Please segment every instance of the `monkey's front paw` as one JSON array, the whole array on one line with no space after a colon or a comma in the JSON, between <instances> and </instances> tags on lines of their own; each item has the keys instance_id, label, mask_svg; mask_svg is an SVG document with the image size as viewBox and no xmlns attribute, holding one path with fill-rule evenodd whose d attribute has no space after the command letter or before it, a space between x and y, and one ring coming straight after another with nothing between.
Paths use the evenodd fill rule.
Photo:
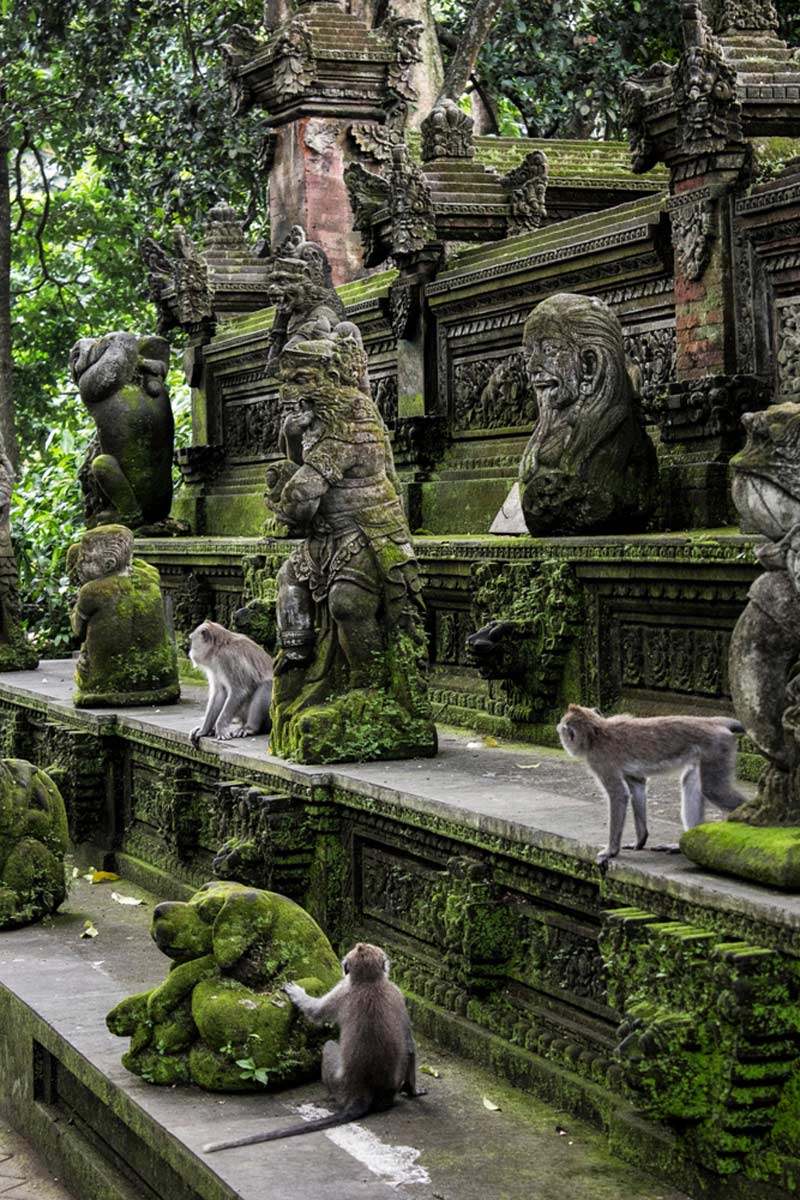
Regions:
<instances>
[{"instance_id":1,"label":"monkey's front paw","mask_svg":"<svg viewBox=\"0 0 800 1200\"><path fill-rule=\"evenodd\" d=\"M608 865L613 856L608 851L604 851L597 855L596 862L602 876L606 876L608 869Z\"/></svg>"},{"instance_id":2,"label":"monkey's front paw","mask_svg":"<svg viewBox=\"0 0 800 1200\"><path fill-rule=\"evenodd\" d=\"M304 989L295 983L293 982L287 982L283 984L283 989L293 1003L297 1004L305 995Z\"/></svg>"},{"instance_id":3,"label":"monkey's front paw","mask_svg":"<svg viewBox=\"0 0 800 1200\"><path fill-rule=\"evenodd\" d=\"M202 733L202 726L197 726L190 733L190 740L191 744L195 749L199 748L199 744Z\"/></svg>"}]
</instances>

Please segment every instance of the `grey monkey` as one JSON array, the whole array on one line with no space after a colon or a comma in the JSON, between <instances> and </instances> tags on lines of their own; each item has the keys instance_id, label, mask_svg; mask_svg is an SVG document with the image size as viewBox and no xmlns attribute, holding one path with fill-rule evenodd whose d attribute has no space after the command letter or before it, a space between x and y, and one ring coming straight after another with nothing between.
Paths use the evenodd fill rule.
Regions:
<instances>
[{"instance_id":1,"label":"grey monkey","mask_svg":"<svg viewBox=\"0 0 800 1200\"><path fill-rule=\"evenodd\" d=\"M681 716L638 718L623 713L605 719L597 710L570 704L557 728L563 747L570 755L585 759L587 768L606 793L609 811L609 844L598 854L597 863L605 872L609 860L619 853L628 800L632 803L636 835L635 849L643 849L647 841L647 780L649 776L681 768L681 816L684 829L693 828L704 820L706 801L726 811L732 811L747 800L731 783L736 754L736 733L744 732L743 726L734 718Z\"/></svg>"},{"instance_id":2,"label":"grey monkey","mask_svg":"<svg viewBox=\"0 0 800 1200\"><path fill-rule=\"evenodd\" d=\"M388 978L389 962L382 948L359 942L343 959L344 979L322 998L312 998L296 983L285 983L284 991L312 1024L334 1023L340 1027L340 1042L327 1041L323 1047L322 1078L334 1099L338 1111L328 1116L235 1140L206 1144L203 1151L208 1152L300 1135L357 1120L371 1112L380 1112L392 1107L397 1091L414 1097L426 1094L416 1086L416 1054L410 1021L402 993Z\"/></svg>"},{"instance_id":3,"label":"grey monkey","mask_svg":"<svg viewBox=\"0 0 800 1200\"><path fill-rule=\"evenodd\" d=\"M271 727L270 710L272 691L272 659L265 650L245 635L232 632L212 621L205 621L190 634L189 656L193 665L203 670L209 682L209 696L202 724L191 731L191 742L196 748L200 738L213 734L219 741L269 732ZM232 727L231 722L238 718L239 727Z\"/></svg>"}]
</instances>

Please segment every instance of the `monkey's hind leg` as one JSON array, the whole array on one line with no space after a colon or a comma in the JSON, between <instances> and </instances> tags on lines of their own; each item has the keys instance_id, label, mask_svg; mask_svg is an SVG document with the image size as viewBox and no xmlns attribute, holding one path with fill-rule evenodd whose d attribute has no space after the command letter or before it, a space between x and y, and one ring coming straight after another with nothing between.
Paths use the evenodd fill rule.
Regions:
<instances>
[{"instance_id":1,"label":"monkey's hind leg","mask_svg":"<svg viewBox=\"0 0 800 1200\"><path fill-rule=\"evenodd\" d=\"M339 1093L342 1081L342 1064L340 1048L336 1041L330 1040L324 1042L321 1068L322 1080L332 1097L339 1103Z\"/></svg>"},{"instance_id":2,"label":"monkey's hind leg","mask_svg":"<svg viewBox=\"0 0 800 1200\"><path fill-rule=\"evenodd\" d=\"M686 767L681 776L681 819L684 830L690 829L703 822L705 813L705 803L701 779L701 767L697 764L693 764Z\"/></svg>"},{"instance_id":3,"label":"monkey's hind leg","mask_svg":"<svg viewBox=\"0 0 800 1200\"><path fill-rule=\"evenodd\" d=\"M272 694L272 681L266 681L258 686L251 697L246 720L238 736L250 736L270 732L271 728L270 710Z\"/></svg>"},{"instance_id":4,"label":"monkey's hind leg","mask_svg":"<svg viewBox=\"0 0 800 1200\"><path fill-rule=\"evenodd\" d=\"M625 775L625 782L630 792L636 833L636 842L632 844L627 844L622 848L640 850L645 848L648 838L647 815L647 780L643 777Z\"/></svg>"},{"instance_id":5,"label":"monkey's hind leg","mask_svg":"<svg viewBox=\"0 0 800 1200\"><path fill-rule=\"evenodd\" d=\"M412 1040L409 1050L405 1074L399 1090L401 1093L411 1097L419 1097L427 1094L427 1089L417 1087L416 1078L416 1051Z\"/></svg>"},{"instance_id":6,"label":"monkey's hind leg","mask_svg":"<svg viewBox=\"0 0 800 1200\"><path fill-rule=\"evenodd\" d=\"M748 799L733 786L732 779L735 766L736 744L734 737L726 740L713 755L707 755L700 764L700 786L704 800L727 812L733 811Z\"/></svg>"}]
</instances>

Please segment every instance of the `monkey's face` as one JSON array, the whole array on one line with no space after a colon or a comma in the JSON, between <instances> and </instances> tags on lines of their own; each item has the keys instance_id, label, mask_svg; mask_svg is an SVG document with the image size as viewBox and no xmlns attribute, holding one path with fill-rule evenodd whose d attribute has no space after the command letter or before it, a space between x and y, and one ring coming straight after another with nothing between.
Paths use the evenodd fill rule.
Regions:
<instances>
[{"instance_id":1,"label":"monkey's face","mask_svg":"<svg viewBox=\"0 0 800 1200\"><path fill-rule=\"evenodd\" d=\"M557 731L562 745L569 755L576 757L585 754L590 737L590 726L580 706L571 705L557 726Z\"/></svg>"},{"instance_id":2,"label":"monkey's face","mask_svg":"<svg viewBox=\"0 0 800 1200\"><path fill-rule=\"evenodd\" d=\"M213 655L216 643L213 630L210 622L204 622L191 633L189 640L189 648L188 652L190 660L195 667L202 667Z\"/></svg>"},{"instance_id":3,"label":"monkey's face","mask_svg":"<svg viewBox=\"0 0 800 1200\"><path fill-rule=\"evenodd\" d=\"M378 980L389 972L389 961L382 948L366 943L358 943L345 957L342 961L343 974L350 976L354 982L366 982Z\"/></svg>"}]
</instances>

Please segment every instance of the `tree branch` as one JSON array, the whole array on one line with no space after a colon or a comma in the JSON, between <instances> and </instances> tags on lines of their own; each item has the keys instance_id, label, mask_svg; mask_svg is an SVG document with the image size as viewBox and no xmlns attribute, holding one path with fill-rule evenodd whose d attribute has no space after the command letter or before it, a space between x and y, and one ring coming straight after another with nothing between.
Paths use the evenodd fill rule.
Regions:
<instances>
[{"instance_id":1,"label":"tree branch","mask_svg":"<svg viewBox=\"0 0 800 1200\"><path fill-rule=\"evenodd\" d=\"M493 23L495 16L506 0L476 0L464 30L459 38L458 43L445 75L445 79L438 99L450 98L457 102L464 92L474 69L478 55Z\"/></svg>"}]
</instances>

